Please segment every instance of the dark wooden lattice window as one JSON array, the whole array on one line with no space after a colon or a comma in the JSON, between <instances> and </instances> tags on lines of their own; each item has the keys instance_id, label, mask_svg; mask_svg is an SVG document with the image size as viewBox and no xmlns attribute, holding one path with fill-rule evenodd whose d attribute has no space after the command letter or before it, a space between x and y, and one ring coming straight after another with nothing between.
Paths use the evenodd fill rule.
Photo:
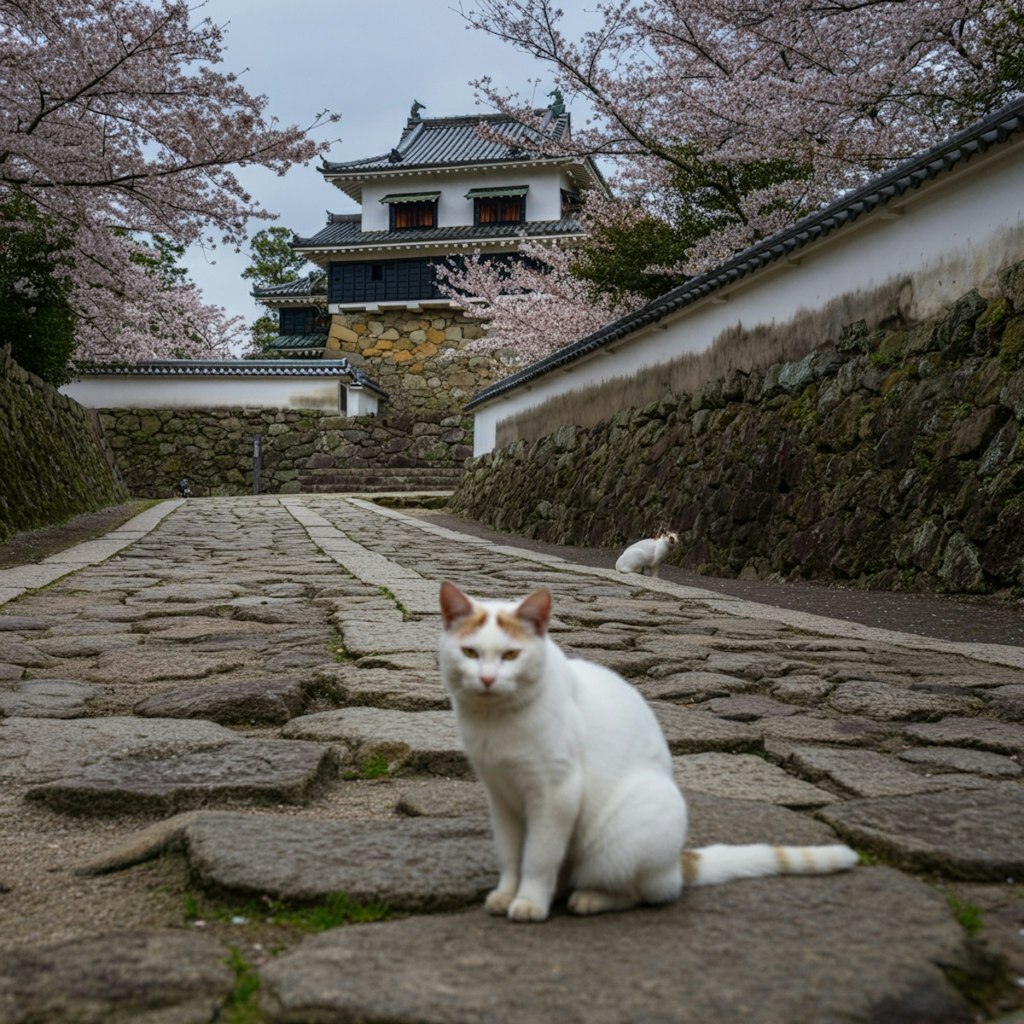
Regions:
<instances>
[{"instance_id":1,"label":"dark wooden lattice window","mask_svg":"<svg viewBox=\"0 0 1024 1024\"><path fill-rule=\"evenodd\" d=\"M437 201L418 201L416 202L394 202L390 204L390 230L434 228L437 224Z\"/></svg>"},{"instance_id":2,"label":"dark wooden lattice window","mask_svg":"<svg viewBox=\"0 0 1024 1024\"><path fill-rule=\"evenodd\" d=\"M325 331L329 329L330 317L323 315L317 308L282 308L279 312L279 334L284 335L301 335Z\"/></svg>"},{"instance_id":3,"label":"dark wooden lattice window","mask_svg":"<svg viewBox=\"0 0 1024 1024\"><path fill-rule=\"evenodd\" d=\"M524 197L520 196L495 196L475 199L475 223L480 225L491 224L518 223L524 221L525 205Z\"/></svg>"}]
</instances>

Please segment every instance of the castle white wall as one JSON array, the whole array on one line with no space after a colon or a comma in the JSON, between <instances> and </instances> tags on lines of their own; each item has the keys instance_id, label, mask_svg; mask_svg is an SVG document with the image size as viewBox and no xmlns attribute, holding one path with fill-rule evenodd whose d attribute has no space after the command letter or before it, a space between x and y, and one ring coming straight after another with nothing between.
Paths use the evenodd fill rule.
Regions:
<instances>
[{"instance_id":1,"label":"castle white wall","mask_svg":"<svg viewBox=\"0 0 1024 1024\"><path fill-rule=\"evenodd\" d=\"M528 220L558 220L561 215L561 188L566 186L567 177L558 167L484 171L473 173L421 174L407 177L400 176L365 185L362 194L362 231L387 231L389 227L389 205L379 202L385 195L441 191L438 203L438 227L471 226L473 222L473 201L464 197L473 188L529 186L526 216Z\"/></svg>"},{"instance_id":2,"label":"castle white wall","mask_svg":"<svg viewBox=\"0 0 1024 1024\"><path fill-rule=\"evenodd\" d=\"M498 422L557 396L663 364L683 354L705 352L725 331L784 325L842 298L845 308L856 309L859 297L866 306L884 288L899 282L899 313L911 320L925 319L973 288L991 294L999 270L1024 258L1024 144L1018 136L913 191L886 207L873 212L798 251L794 261L779 260L670 317L531 382L475 410L474 453L479 455L494 449Z\"/></svg>"},{"instance_id":3,"label":"castle white wall","mask_svg":"<svg viewBox=\"0 0 1024 1024\"><path fill-rule=\"evenodd\" d=\"M350 387L344 380L324 378L187 377L183 376L161 377L111 375L84 377L61 388L61 392L84 406L94 408L220 408L229 407L309 409L340 413L342 393L347 393L347 415L368 415L377 413L377 395L368 389Z\"/></svg>"}]
</instances>

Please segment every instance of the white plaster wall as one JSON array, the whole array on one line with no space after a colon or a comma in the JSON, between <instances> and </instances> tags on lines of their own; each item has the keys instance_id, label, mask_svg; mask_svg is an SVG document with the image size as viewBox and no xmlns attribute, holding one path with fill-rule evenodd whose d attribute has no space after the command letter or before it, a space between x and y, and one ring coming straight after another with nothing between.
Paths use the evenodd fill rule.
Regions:
<instances>
[{"instance_id":1,"label":"white plaster wall","mask_svg":"<svg viewBox=\"0 0 1024 1024\"><path fill-rule=\"evenodd\" d=\"M378 399L374 393L364 388L348 388L347 403L347 415L352 416L376 415L378 410Z\"/></svg>"},{"instance_id":2,"label":"white plaster wall","mask_svg":"<svg viewBox=\"0 0 1024 1024\"><path fill-rule=\"evenodd\" d=\"M95 408L206 408L229 407L315 409L338 413L340 409L340 387L348 387L339 379L311 378L135 377L112 376L84 378L62 387L60 391L84 406ZM349 390L348 403L349 415L375 414L377 403L375 393L364 389Z\"/></svg>"},{"instance_id":3,"label":"white plaster wall","mask_svg":"<svg viewBox=\"0 0 1024 1024\"><path fill-rule=\"evenodd\" d=\"M568 179L558 167L534 168L492 171L470 174L440 174L397 177L383 183L367 184L363 190L361 227L365 231L386 231L389 227L389 205L379 202L384 196L399 193L413 193L440 190L438 205L438 227L473 225L473 201L464 197L470 189L484 187L508 187L529 186L527 197L527 220L557 220L560 216L561 201L560 190Z\"/></svg>"},{"instance_id":4,"label":"white plaster wall","mask_svg":"<svg viewBox=\"0 0 1024 1024\"><path fill-rule=\"evenodd\" d=\"M802 249L796 262L778 261L663 321L656 327L643 330L474 410L474 455L494 449L498 422L561 394L667 362L681 354L705 351L728 329L786 325L808 311L822 309L834 300L848 297L855 308L858 294L868 297L892 281L908 280L900 296L901 312L913 321L929 317L973 288L991 294L999 270L1024 258L1024 142L1016 141L974 159L936 181Z\"/></svg>"}]
</instances>

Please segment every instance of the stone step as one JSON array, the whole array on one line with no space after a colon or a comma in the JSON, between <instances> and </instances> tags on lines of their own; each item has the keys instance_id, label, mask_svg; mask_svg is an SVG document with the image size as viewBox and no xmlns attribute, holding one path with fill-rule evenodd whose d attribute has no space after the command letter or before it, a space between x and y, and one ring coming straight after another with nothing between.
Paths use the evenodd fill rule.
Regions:
<instances>
[{"instance_id":1,"label":"stone step","mask_svg":"<svg viewBox=\"0 0 1024 1024\"><path fill-rule=\"evenodd\" d=\"M442 466L438 467L374 467L345 469L331 468L310 471L299 479L302 492L311 493L364 492L435 490L452 490L458 483L463 472L460 467Z\"/></svg>"}]
</instances>

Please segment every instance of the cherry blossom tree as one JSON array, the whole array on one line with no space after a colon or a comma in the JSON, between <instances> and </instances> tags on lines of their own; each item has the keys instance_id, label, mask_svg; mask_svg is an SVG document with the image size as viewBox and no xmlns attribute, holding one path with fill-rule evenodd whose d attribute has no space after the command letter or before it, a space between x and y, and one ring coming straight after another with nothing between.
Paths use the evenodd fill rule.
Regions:
<instances>
[{"instance_id":1,"label":"cherry blossom tree","mask_svg":"<svg viewBox=\"0 0 1024 1024\"><path fill-rule=\"evenodd\" d=\"M571 272L573 254L560 246L524 240L515 261L490 259L478 252L459 261L451 260L437 267L438 290L460 307L466 315L488 323L486 336L468 344L462 351L490 352L511 366L537 359L589 333L640 304L641 298L630 293L615 297L593 293L592 287Z\"/></svg>"},{"instance_id":2,"label":"cherry blossom tree","mask_svg":"<svg viewBox=\"0 0 1024 1024\"><path fill-rule=\"evenodd\" d=\"M143 357L220 355L242 335L243 321L205 303L194 284L169 281L147 265L145 240L158 234L179 244L242 246L248 220L272 217L244 189L233 171L239 167L260 165L283 175L296 161L308 161L331 144L312 141L306 133L338 118L324 111L306 128L280 126L266 111L267 97L250 95L235 75L215 70L222 59L223 30L181 0L0 0L0 74L5 102L0 107L0 198L17 196L29 204L69 250L68 296L77 319L75 359L128 360Z\"/></svg>"},{"instance_id":3,"label":"cherry blossom tree","mask_svg":"<svg viewBox=\"0 0 1024 1024\"><path fill-rule=\"evenodd\" d=\"M685 251L663 270L673 279L703 271L976 118L1021 91L1024 8L1020 0L610 0L595 7L593 25L575 41L563 31L564 16L553 0L468 0L462 12L469 24L545 61L566 100L580 99L593 113L557 148L544 136L537 113L519 97L486 78L474 83L491 106L537 128L536 150L607 158L614 163L613 197L589 195L585 215L598 227L616 224L626 233L651 218L684 231ZM608 231L598 231L598 245L608 244Z\"/></svg>"}]
</instances>

